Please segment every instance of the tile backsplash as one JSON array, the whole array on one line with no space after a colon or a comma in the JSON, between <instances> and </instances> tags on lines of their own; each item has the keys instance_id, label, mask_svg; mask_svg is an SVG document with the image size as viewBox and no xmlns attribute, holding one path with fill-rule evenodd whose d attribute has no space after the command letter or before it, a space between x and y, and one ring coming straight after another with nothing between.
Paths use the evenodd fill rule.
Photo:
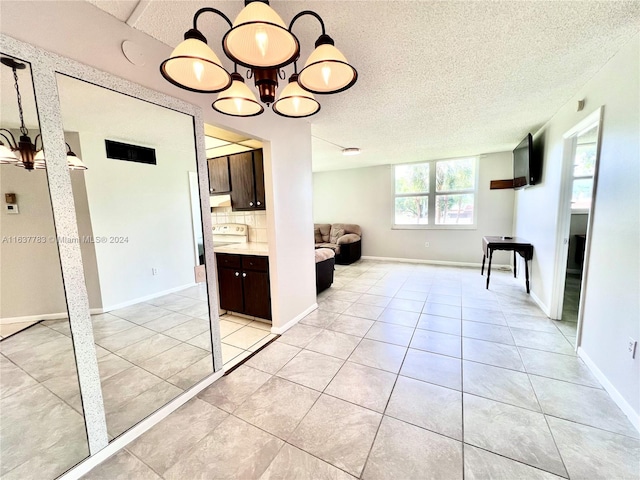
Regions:
<instances>
[{"instance_id":1,"label":"tile backsplash","mask_svg":"<svg viewBox=\"0 0 640 480\"><path fill-rule=\"evenodd\" d=\"M231 207L214 207L211 214L212 224L234 223L245 224L249 226L249 241L267 243L267 234L266 211L233 212Z\"/></svg>"}]
</instances>

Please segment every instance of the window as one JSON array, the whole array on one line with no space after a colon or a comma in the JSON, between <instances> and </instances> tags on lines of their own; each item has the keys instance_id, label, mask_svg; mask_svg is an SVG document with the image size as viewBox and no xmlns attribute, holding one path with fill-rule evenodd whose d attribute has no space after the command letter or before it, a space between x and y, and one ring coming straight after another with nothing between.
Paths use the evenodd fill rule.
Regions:
<instances>
[{"instance_id":1,"label":"window","mask_svg":"<svg viewBox=\"0 0 640 480\"><path fill-rule=\"evenodd\" d=\"M446 228L467 227L475 225L476 169L476 158L467 158L463 159L435 161L422 163L394 165L394 228Z\"/></svg>"},{"instance_id":2,"label":"window","mask_svg":"<svg viewBox=\"0 0 640 480\"><path fill-rule=\"evenodd\" d=\"M591 204L597 145L597 125L582 134L578 136L574 159L571 207L572 211L589 211Z\"/></svg>"}]
</instances>

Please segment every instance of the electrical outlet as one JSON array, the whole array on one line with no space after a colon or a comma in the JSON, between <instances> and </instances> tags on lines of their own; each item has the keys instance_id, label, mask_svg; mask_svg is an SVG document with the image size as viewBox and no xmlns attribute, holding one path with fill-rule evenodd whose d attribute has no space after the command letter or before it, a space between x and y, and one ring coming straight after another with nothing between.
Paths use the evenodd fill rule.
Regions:
<instances>
[{"instance_id":1,"label":"electrical outlet","mask_svg":"<svg viewBox=\"0 0 640 480\"><path fill-rule=\"evenodd\" d=\"M156 268L152 268L152 275L158 275L158 269Z\"/></svg>"},{"instance_id":2,"label":"electrical outlet","mask_svg":"<svg viewBox=\"0 0 640 480\"><path fill-rule=\"evenodd\" d=\"M635 357L637 346L637 341L630 337L629 336L628 343L628 352L632 359L636 358Z\"/></svg>"},{"instance_id":3,"label":"electrical outlet","mask_svg":"<svg viewBox=\"0 0 640 480\"><path fill-rule=\"evenodd\" d=\"M430 247L430 242L425 242L425 245L423 245L427 248Z\"/></svg>"}]
</instances>

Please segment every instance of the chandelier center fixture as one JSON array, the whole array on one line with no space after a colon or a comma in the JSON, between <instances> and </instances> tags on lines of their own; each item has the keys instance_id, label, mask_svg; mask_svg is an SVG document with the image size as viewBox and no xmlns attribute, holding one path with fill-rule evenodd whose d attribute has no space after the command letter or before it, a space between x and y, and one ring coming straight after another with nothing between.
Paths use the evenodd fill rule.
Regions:
<instances>
[{"instance_id":1,"label":"chandelier center fixture","mask_svg":"<svg viewBox=\"0 0 640 480\"><path fill-rule=\"evenodd\" d=\"M233 22L223 13L215 8L205 7L196 12L193 19L193 28L184 33L184 39L160 66L160 72L167 81L186 90L202 93L220 93L211 106L217 111L227 115L245 117L260 115L264 109L237 70L238 65L249 68L247 79L253 79L262 103L272 106L273 111L279 115L294 118L308 117L320 111L320 104L314 99L314 94L331 94L344 91L356 83L358 75L356 70L336 47L333 39L326 34L324 22L318 14L309 10L302 11L293 18L287 28L283 20L269 5L268 0L245 0L245 6ZM222 37L222 47L225 54L234 64L234 72L230 73L223 67L219 58L207 43L207 39L198 28L198 18L206 12L217 14L225 20L230 28ZM312 16L320 22L322 32L315 43L315 48L307 60L302 70L298 73L297 64L300 54L300 43L292 31L295 21L306 15ZM277 99L278 80L284 80L286 76L282 68L293 63L294 70L281 94Z\"/></svg>"}]
</instances>

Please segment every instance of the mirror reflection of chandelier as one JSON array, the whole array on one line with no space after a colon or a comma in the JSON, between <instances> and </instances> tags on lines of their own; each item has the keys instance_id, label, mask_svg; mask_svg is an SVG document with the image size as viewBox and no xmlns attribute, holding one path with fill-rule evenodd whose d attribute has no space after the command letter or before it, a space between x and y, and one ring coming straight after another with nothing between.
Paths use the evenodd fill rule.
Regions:
<instances>
[{"instance_id":1,"label":"mirror reflection of chandelier","mask_svg":"<svg viewBox=\"0 0 640 480\"><path fill-rule=\"evenodd\" d=\"M320 104L314 99L314 94L330 94L344 91L355 84L358 76L355 69L335 46L334 40L326 34L323 20L317 13L307 10L297 14L287 28L282 19L269 5L268 0L245 0L245 6L233 22L222 12L214 8L203 8L194 13L193 28L184 33L184 39L160 66L161 73L167 81L186 90L203 93L220 93L212 105L215 110L226 115L245 117L260 115L264 109L237 70L237 64L249 68L247 79L253 78L262 102L272 106L273 112L286 117L301 118L316 114L320 109ZM218 57L207 44L207 40L197 27L198 17L208 11L222 17L231 28L223 36L222 44L225 55L234 63L234 72L230 74L222 65ZM304 15L313 16L320 22L322 33L315 43L315 48L307 60L302 70L298 73L297 64L300 54L300 44L292 29L295 22ZM294 73L276 101L276 92L279 80L287 78L281 68L294 63Z\"/></svg>"},{"instance_id":2,"label":"mirror reflection of chandelier","mask_svg":"<svg viewBox=\"0 0 640 480\"><path fill-rule=\"evenodd\" d=\"M22 104L22 100L19 87L17 70L22 70L26 68L26 65L8 57L1 57L0 61L3 65L7 66L13 70L14 86L16 91L20 121L20 140L17 142L11 130L0 128L0 136L7 142L7 146L0 138L0 164L12 164L24 168L29 171L36 169L46 169L46 162L43 148L37 149L36 144L40 138L42 144L41 136L37 135L33 143L29 136L29 132L25 125ZM70 170L87 170L86 166L77 155L73 152L67 143L67 162Z\"/></svg>"}]
</instances>

